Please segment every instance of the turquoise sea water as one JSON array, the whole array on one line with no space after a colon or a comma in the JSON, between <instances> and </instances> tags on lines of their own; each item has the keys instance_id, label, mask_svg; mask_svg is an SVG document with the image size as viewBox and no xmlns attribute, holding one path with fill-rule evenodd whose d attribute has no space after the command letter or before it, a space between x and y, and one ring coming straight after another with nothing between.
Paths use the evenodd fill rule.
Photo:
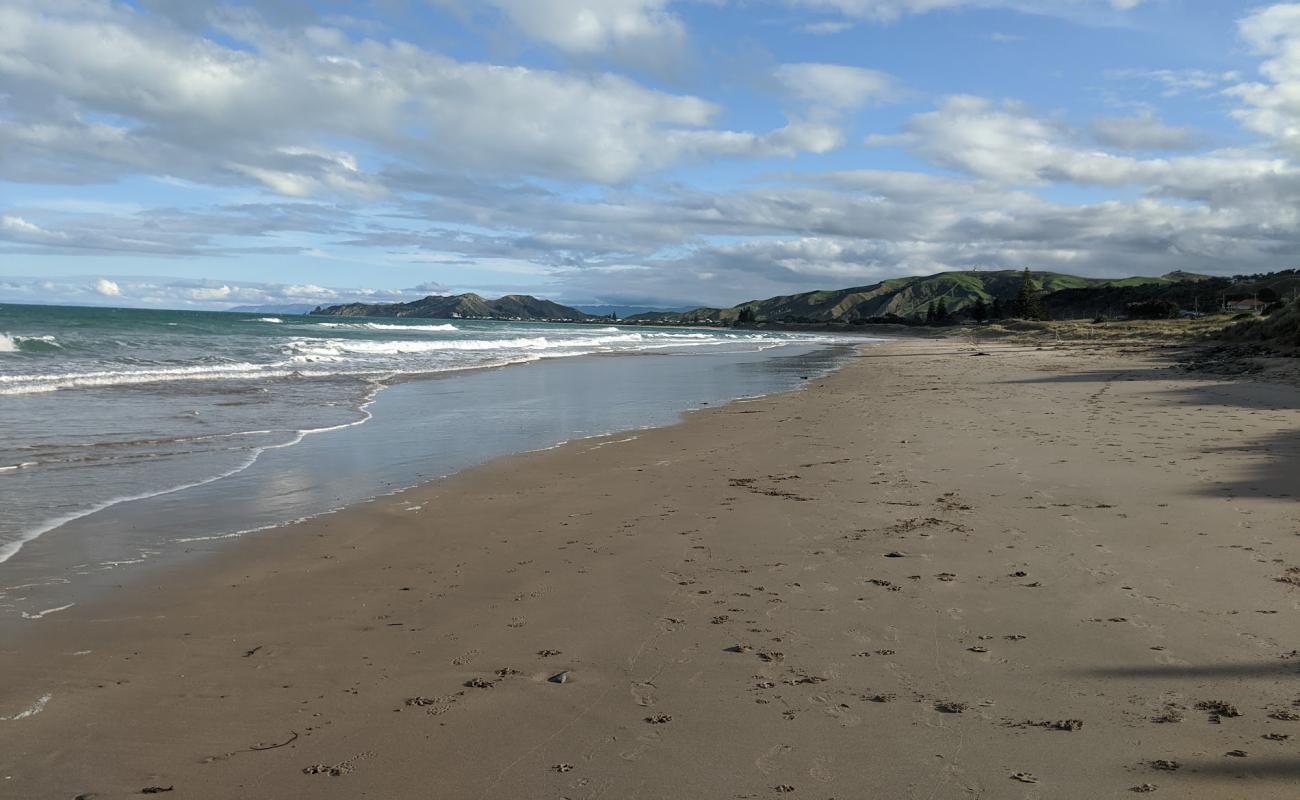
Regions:
<instances>
[{"instance_id":1,"label":"turquoise sea water","mask_svg":"<svg viewBox=\"0 0 1300 800\"><path fill-rule=\"evenodd\" d=\"M789 388L810 372L829 368L825 348L844 345L837 337L800 334L495 322L346 318L0 305L0 608L16 603L12 586L71 579L148 559L178 539L202 540L273 525L355 502L501 455L616 430L668 424L685 408Z\"/></svg>"}]
</instances>

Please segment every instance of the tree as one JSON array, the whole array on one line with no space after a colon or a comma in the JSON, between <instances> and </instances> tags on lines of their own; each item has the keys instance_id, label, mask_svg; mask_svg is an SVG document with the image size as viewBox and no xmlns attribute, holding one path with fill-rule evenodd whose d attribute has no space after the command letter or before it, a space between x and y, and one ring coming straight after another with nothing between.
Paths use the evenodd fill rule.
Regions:
<instances>
[{"instance_id":1,"label":"tree","mask_svg":"<svg viewBox=\"0 0 1300 800\"><path fill-rule=\"evenodd\" d=\"M1013 316L1024 319L1033 320L1042 319L1044 315L1039 288L1028 268L1026 268L1023 273L1021 286L1013 304Z\"/></svg>"},{"instance_id":2,"label":"tree","mask_svg":"<svg viewBox=\"0 0 1300 800\"><path fill-rule=\"evenodd\" d=\"M995 296L989 311L989 319L996 320L1005 318L1005 311L1003 303L1000 298Z\"/></svg>"},{"instance_id":3,"label":"tree","mask_svg":"<svg viewBox=\"0 0 1300 800\"><path fill-rule=\"evenodd\" d=\"M935 303L932 299L927 306L925 314L925 321L928 323L934 323L937 318L937 312Z\"/></svg>"},{"instance_id":4,"label":"tree","mask_svg":"<svg viewBox=\"0 0 1300 800\"><path fill-rule=\"evenodd\" d=\"M990 316L990 310L983 296L978 296L971 308L970 315L976 321L982 323L988 320Z\"/></svg>"},{"instance_id":5,"label":"tree","mask_svg":"<svg viewBox=\"0 0 1300 800\"><path fill-rule=\"evenodd\" d=\"M739 313L736 323L738 325L752 325L756 323L756 313L752 306L745 306Z\"/></svg>"},{"instance_id":6,"label":"tree","mask_svg":"<svg viewBox=\"0 0 1300 800\"><path fill-rule=\"evenodd\" d=\"M950 319L950 314L944 298L940 298L935 309L935 321L939 323L947 323Z\"/></svg>"},{"instance_id":7,"label":"tree","mask_svg":"<svg viewBox=\"0 0 1300 800\"><path fill-rule=\"evenodd\" d=\"M1167 300L1160 300L1156 299L1126 304L1126 315L1133 319L1175 319L1179 317L1180 308L1177 303Z\"/></svg>"}]
</instances>

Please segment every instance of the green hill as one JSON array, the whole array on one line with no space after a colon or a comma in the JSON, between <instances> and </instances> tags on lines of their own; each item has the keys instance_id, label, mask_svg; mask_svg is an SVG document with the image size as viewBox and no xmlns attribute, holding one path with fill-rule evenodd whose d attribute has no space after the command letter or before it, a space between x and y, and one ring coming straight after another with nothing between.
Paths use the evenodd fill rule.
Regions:
<instances>
[{"instance_id":1,"label":"green hill","mask_svg":"<svg viewBox=\"0 0 1300 800\"><path fill-rule=\"evenodd\" d=\"M443 319L477 319L588 322L602 319L570 307L526 295L508 295L495 300L489 300L472 293L451 296L430 296L408 303L374 304L356 303L315 308L310 314L333 316L400 317Z\"/></svg>"},{"instance_id":2,"label":"green hill","mask_svg":"<svg viewBox=\"0 0 1300 800\"><path fill-rule=\"evenodd\" d=\"M981 298L990 306L996 300L1009 310L1022 284L1022 270L945 272L933 275L892 279L866 286L781 296L743 303L730 308L700 308L689 311L640 314L626 318L624 322L648 324L735 324L743 309L752 309L758 323L851 323L918 320L924 318L928 305L942 300L951 314L960 317ZM1133 304L1168 303L1179 309L1209 311L1236 300L1259 299L1267 304L1300 292L1300 272L1287 270L1269 274L1216 277L1180 271L1157 277L1132 277L1116 279L1088 278L1053 272L1030 272L1040 288L1044 310L1050 319L1084 319L1126 316Z\"/></svg>"},{"instance_id":3,"label":"green hill","mask_svg":"<svg viewBox=\"0 0 1300 800\"><path fill-rule=\"evenodd\" d=\"M733 323L745 307L752 308L759 322L852 322L873 319L923 317L929 304L943 299L950 312L958 314L981 298L991 304L995 298L1009 305L1021 286L1022 272L1007 270L1002 271L945 272L934 275L893 279L870 285L830 291L817 291L747 302L728 309L702 308L680 313L643 314L627 318L627 322L682 324L715 322L726 324ZM1168 283L1165 278L1131 278L1118 281L1087 278L1051 272L1033 272L1034 278L1046 295L1065 289L1080 289L1129 283Z\"/></svg>"}]
</instances>

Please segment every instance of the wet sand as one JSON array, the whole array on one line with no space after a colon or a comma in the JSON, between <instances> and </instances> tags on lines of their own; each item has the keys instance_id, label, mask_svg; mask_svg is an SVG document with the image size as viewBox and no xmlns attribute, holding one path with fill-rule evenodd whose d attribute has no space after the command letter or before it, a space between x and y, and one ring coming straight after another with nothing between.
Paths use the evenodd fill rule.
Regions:
<instances>
[{"instance_id":1,"label":"wet sand","mask_svg":"<svg viewBox=\"0 0 1300 800\"><path fill-rule=\"evenodd\" d=\"M223 553L38 620L0 648L0 796L17 798L130 797L147 790L172 798L756 798L1099 798L1151 792L1177 798L1294 798L1300 774L1300 392L1291 384L1181 372L1150 356L1098 349L923 341L879 346L806 390L694 413L676 427L615 436L504 459L393 497L239 542Z\"/></svg>"}]
</instances>

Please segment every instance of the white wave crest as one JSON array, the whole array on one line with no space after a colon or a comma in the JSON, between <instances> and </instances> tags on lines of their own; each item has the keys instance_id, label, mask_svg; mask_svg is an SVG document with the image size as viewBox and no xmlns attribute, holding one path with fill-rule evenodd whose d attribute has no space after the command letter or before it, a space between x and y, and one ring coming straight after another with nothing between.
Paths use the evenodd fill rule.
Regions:
<instances>
[{"instance_id":1,"label":"white wave crest","mask_svg":"<svg viewBox=\"0 0 1300 800\"><path fill-rule=\"evenodd\" d=\"M361 330L382 330L405 331L436 332L453 332L459 330L452 324L398 324L376 323L318 323L318 326L331 328Z\"/></svg>"},{"instance_id":2,"label":"white wave crest","mask_svg":"<svg viewBox=\"0 0 1300 800\"><path fill-rule=\"evenodd\" d=\"M588 348L595 346L641 342L645 338L640 334L632 334L587 338L560 339L544 337L528 337L505 339L364 341L342 339L298 340L291 343L290 348L296 355L327 357L336 357L349 354L366 355L393 355L430 353L444 351L485 351L508 350L538 351L571 348Z\"/></svg>"},{"instance_id":3,"label":"white wave crest","mask_svg":"<svg viewBox=\"0 0 1300 800\"><path fill-rule=\"evenodd\" d=\"M24 343L38 343L58 348L62 347L53 336L32 336L10 335L12 334L0 334L0 353L22 352Z\"/></svg>"},{"instance_id":4,"label":"white wave crest","mask_svg":"<svg viewBox=\"0 0 1300 800\"><path fill-rule=\"evenodd\" d=\"M164 382L179 380L213 380L251 378L282 377L292 373L287 364L262 365L247 363L228 364L120 371L99 371L26 375L0 375L0 396L29 394L73 388L89 388Z\"/></svg>"},{"instance_id":5,"label":"white wave crest","mask_svg":"<svg viewBox=\"0 0 1300 800\"><path fill-rule=\"evenodd\" d=\"M264 317L254 320L258 322L276 324L283 324L283 319L276 317Z\"/></svg>"}]
</instances>

